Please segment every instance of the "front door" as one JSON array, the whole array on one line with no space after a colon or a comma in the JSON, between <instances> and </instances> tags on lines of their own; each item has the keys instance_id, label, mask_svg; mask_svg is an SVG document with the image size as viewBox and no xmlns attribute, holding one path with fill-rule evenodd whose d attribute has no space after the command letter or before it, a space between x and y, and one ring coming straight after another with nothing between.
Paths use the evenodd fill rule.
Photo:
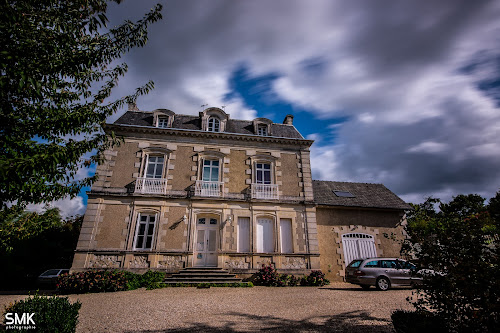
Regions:
<instances>
[{"instance_id":1,"label":"front door","mask_svg":"<svg viewBox=\"0 0 500 333\"><path fill-rule=\"evenodd\" d=\"M218 226L217 219L213 218L199 218L197 222L195 246L194 259L194 266L199 267L217 267L217 244Z\"/></svg>"}]
</instances>

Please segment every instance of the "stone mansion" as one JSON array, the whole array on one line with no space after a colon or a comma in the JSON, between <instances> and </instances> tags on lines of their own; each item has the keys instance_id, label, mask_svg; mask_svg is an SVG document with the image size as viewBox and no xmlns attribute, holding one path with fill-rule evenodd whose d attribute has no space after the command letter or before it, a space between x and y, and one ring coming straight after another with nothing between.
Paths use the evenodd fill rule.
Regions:
<instances>
[{"instance_id":1,"label":"stone mansion","mask_svg":"<svg viewBox=\"0 0 500 333\"><path fill-rule=\"evenodd\" d=\"M388 232L403 238L401 223L409 205L381 184L316 181L312 179L309 149L314 142L304 138L293 125L293 116L287 115L282 123L275 123L268 119L236 120L219 108L208 108L196 115L177 114L169 110L141 111L131 104L128 111L112 124L106 124L105 131L123 137L123 143L105 152L106 161L97 167L99 178L88 193L88 204L75 255L72 270L83 270L93 268L111 268L143 271L150 269L174 272L186 267L221 267L245 276L254 273L264 264L272 263L279 272L301 275L320 268L331 280L342 280L345 267L353 258L372 256L399 256L399 244L383 235Z\"/></svg>"}]
</instances>

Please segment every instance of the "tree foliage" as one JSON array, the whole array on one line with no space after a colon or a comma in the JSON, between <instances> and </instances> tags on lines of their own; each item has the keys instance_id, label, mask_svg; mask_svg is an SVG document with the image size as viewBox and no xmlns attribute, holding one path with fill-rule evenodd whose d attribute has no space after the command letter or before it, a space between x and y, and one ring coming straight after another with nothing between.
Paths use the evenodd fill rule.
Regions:
<instances>
[{"instance_id":1,"label":"tree foliage","mask_svg":"<svg viewBox=\"0 0 500 333\"><path fill-rule=\"evenodd\" d=\"M0 258L2 258L2 274L0 274L0 288L13 288L17 287L26 288L31 286L38 275L49 268L67 268L71 266L83 219L82 215L65 219L61 218L58 208L48 208L42 213L22 211L17 207L0 211Z\"/></svg>"},{"instance_id":2,"label":"tree foliage","mask_svg":"<svg viewBox=\"0 0 500 333\"><path fill-rule=\"evenodd\" d=\"M112 136L110 140L101 129L107 118L128 102L132 102L140 95L147 93L153 86L152 81L136 89L134 93L114 101L108 100L119 79L127 70L127 65L115 63L122 55L135 47L142 47L148 39L148 25L161 19L161 5L157 5L138 22L127 21L116 27L106 28L108 0L0 0L0 109L0 208L5 208L8 202L24 203L28 202L37 203L50 201L69 195L77 195L82 187L90 185L96 176L73 180L80 168L102 160L104 150L119 141ZM113 0L119 4L122 0Z\"/></svg>"},{"instance_id":3,"label":"tree foliage","mask_svg":"<svg viewBox=\"0 0 500 333\"><path fill-rule=\"evenodd\" d=\"M477 195L458 195L448 203L431 198L422 204L413 206L414 210L408 213L407 231L409 236L402 251L407 255L416 257L422 267L434 270L425 276L423 285L418 289L413 303L419 311L430 311L435 314L447 324L450 331L467 332L493 332L499 323L500 315L499 301L500 295L500 268L499 264L500 244L499 240L500 222L497 218L492 218L484 204L485 199ZM439 211L434 208L438 204Z\"/></svg>"}]
</instances>

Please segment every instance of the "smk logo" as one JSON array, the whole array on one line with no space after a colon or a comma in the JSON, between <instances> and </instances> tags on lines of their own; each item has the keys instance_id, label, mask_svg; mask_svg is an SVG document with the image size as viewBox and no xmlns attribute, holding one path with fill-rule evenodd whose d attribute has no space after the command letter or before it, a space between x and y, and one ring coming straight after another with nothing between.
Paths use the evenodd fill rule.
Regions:
<instances>
[{"instance_id":1,"label":"smk logo","mask_svg":"<svg viewBox=\"0 0 500 333\"><path fill-rule=\"evenodd\" d=\"M34 313L25 313L21 314L15 313L6 313L5 316L6 329L18 330L22 329L31 330L29 329L34 329L36 328L34 318L33 320Z\"/></svg>"}]
</instances>

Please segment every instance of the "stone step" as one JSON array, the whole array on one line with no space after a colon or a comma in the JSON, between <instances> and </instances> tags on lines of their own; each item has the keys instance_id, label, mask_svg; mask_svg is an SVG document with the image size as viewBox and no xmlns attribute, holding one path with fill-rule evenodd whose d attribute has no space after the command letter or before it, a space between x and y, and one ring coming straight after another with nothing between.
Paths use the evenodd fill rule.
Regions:
<instances>
[{"instance_id":1,"label":"stone step","mask_svg":"<svg viewBox=\"0 0 500 333\"><path fill-rule=\"evenodd\" d=\"M176 273L172 274L171 276L164 279L164 283L170 284L181 283L235 283L243 281L227 271L221 268L203 267L191 267L189 268L185 268Z\"/></svg>"},{"instance_id":2,"label":"stone step","mask_svg":"<svg viewBox=\"0 0 500 333\"><path fill-rule=\"evenodd\" d=\"M166 279L162 282L167 283L236 283L241 282L241 279L235 278L212 279L185 279L182 278L178 279Z\"/></svg>"},{"instance_id":3,"label":"stone step","mask_svg":"<svg viewBox=\"0 0 500 333\"><path fill-rule=\"evenodd\" d=\"M221 273L213 272L184 272L180 273L173 273L172 276L215 276L213 277L222 276L235 276L235 274L232 274L220 272Z\"/></svg>"}]
</instances>

